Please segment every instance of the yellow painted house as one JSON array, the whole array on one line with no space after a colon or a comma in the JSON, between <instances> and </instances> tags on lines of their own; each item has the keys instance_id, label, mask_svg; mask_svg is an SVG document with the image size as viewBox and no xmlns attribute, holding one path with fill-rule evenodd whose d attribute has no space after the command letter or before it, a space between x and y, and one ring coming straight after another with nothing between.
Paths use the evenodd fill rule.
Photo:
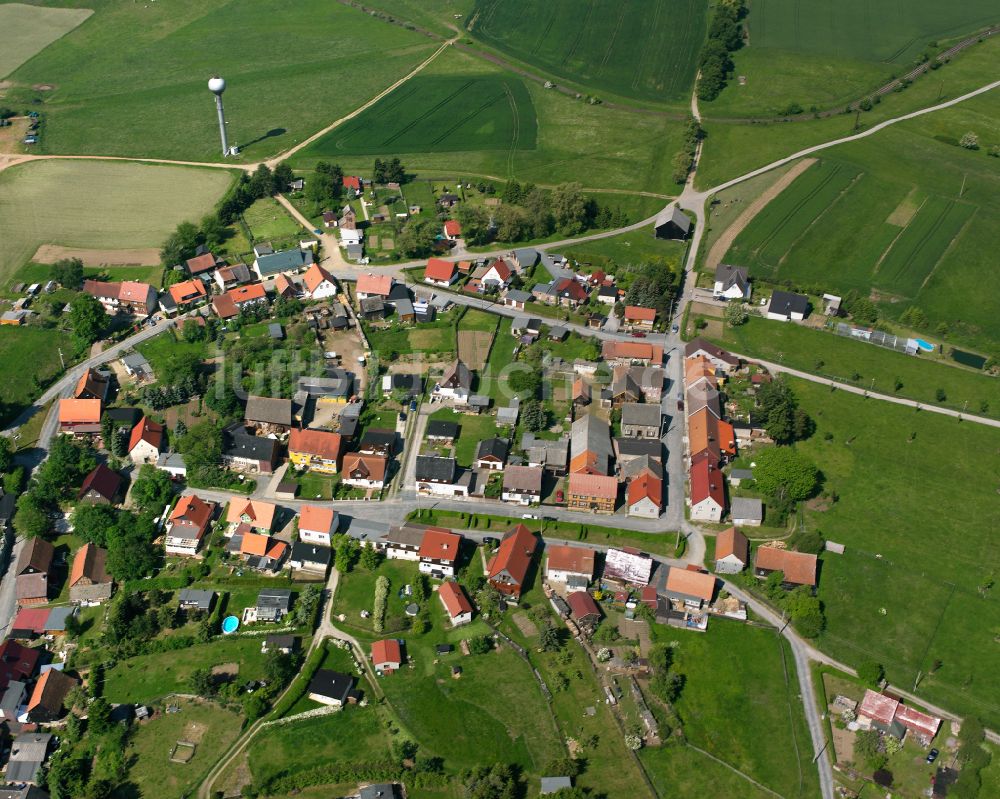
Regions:
<instances>
[{"instance_id":1,"label":"yellow painted house","mask_svg":"<svg viewBox=\"0 0 1000 799\"><path fill-rule=\"evenodd\" d=\"M301 430L293 428L290 432L288 447L290 461L298 469L309 469L318 473L331 474L338 473L341 454L342 441L341 434L311 429Z\"/></svg>"}]
</instances>

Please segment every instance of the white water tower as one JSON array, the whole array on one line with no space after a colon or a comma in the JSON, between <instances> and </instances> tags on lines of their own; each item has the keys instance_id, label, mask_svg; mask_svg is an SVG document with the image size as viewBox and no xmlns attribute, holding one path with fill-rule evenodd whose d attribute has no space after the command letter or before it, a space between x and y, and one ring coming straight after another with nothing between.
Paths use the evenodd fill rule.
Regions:
<instances>
[{"instance_id":1,"label":"white water tower","mask_svg":"<svg viewBox=\"0 0 1000 799\"><path fill-rule=\"evenodd\" d=\"M208 82L208 88L215 96L219 127L223 156L225 157L231 154L228 144L222 97L226 87L226 82L221 76L212 76Z\"/></svg>"}]
</instances>

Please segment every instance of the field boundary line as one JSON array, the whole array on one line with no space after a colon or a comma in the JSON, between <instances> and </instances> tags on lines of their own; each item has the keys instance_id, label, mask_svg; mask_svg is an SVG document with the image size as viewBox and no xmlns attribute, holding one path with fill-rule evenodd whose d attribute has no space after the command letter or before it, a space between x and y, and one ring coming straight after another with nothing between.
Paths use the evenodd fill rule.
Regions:
<instances>
[{"instance_id":1,"label":"field boundary line","mask_svg":"<svg viewBox=\"0 0 1000 799\"><path fill-rule=\"evenodd\" d=\"M893 238L881 254L876 263L872 275L873 277L879 273L884 262L893 247L909 226L914 222L926 203L931 199L931 195L927 195L923 200L913 214L910 220L904 225L900 227L899 231Z\"/></svg>"},{"instance_id":2,"label":"field boundary line","mask_svg":"<svg viewBox=\"0 0 1000 799\"><path fill-rule=\"evenodd\" d=\"M739 235L767 205L779 195L810 167L819 161L814 158L806 158L793 165L790 170L756 198L720 235L710 248L705 263L705 271L714 274L715 269L732 247Z\"/></svg>"},{"instance_id":3,"label":"field boundary line","mask_svg":"<svg viewBox=\"0 0 1000 799\"><path fill-rule=\"evenodd\" d=\"M785 797L764 785L729 763L699 747L691 743L685 739L684 745L707 757L728 769L746 780L760 789L780 799L786 799Z\"/></svg>"},{"instance_id":4,"label":"field boundary line","mask_svg":"<svg viewBox=\"0 0 1000 799\"><path fill-rule=\"evenodd\" d=\"M786 250L778 260L777 264L778 268L776 271L780 271L780 267L786 260L789 254L803 239L835 206L839 204L850 191L864 177L864 172L858 172L847 185L843 187L834 199L826 205L820 213L810 221L795 239L791 242Z\"/></svg>"},{"instance_id":5,"label":"field boundary line","mask_svg":"<svg viewBox=\"0 0 1000 799\"><path fill-rule=\"evenodd\" d=\"M918 291L923 289L928 283L937 270L946 256L956 245L956 243L963 235L978 211L978 206L974 211L964 220L960 228L950 240L936 261L933 267L922 282Z\"/></svg>"}]
</instances>

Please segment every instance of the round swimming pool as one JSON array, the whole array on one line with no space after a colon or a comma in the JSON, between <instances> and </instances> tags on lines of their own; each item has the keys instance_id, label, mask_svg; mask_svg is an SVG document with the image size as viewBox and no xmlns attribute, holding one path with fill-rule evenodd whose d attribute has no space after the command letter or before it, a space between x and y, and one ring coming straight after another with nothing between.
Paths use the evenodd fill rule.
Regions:
<instances>
[{"instance_id":1,"label":"round swimming pool","mask_svg":"<svg viewBox=\"0 0 1000 799\"><path fill-rule=\"evenodd\" d=\"M931 344L921 339L915 339L917 346L922 350L929 352L934 350L934 345Z\"/></svg>"},{"instance_id":2,"label":"round swimming pool","mask_svg":"<svg viewBox=\"0 0 1000 799\"><path fill-rule=\"evenodd\" d=\"M230 615L225 618L222 623L222 632L225 634L230 634L236 631L239 625L239 620L237 616Z\"/></svg>"}]
</instances>

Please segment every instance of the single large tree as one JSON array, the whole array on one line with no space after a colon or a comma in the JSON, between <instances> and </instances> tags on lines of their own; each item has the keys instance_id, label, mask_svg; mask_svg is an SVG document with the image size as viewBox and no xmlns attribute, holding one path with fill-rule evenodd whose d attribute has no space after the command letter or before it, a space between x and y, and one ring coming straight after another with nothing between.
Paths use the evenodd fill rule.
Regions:
<instances>
[{"instance_id":1,"label":"single large tree","mask_svg":"<svg viewBox=\"0 0 1000 799\"><path fill-rule=\"evenodd\" d=\"M758 488L769 496L796 501L807 499L815 492L819 481L819 474L816 466L793 447L773 447L760 451L755 457L754 479Z\"/></svg>"}]
</instances>

